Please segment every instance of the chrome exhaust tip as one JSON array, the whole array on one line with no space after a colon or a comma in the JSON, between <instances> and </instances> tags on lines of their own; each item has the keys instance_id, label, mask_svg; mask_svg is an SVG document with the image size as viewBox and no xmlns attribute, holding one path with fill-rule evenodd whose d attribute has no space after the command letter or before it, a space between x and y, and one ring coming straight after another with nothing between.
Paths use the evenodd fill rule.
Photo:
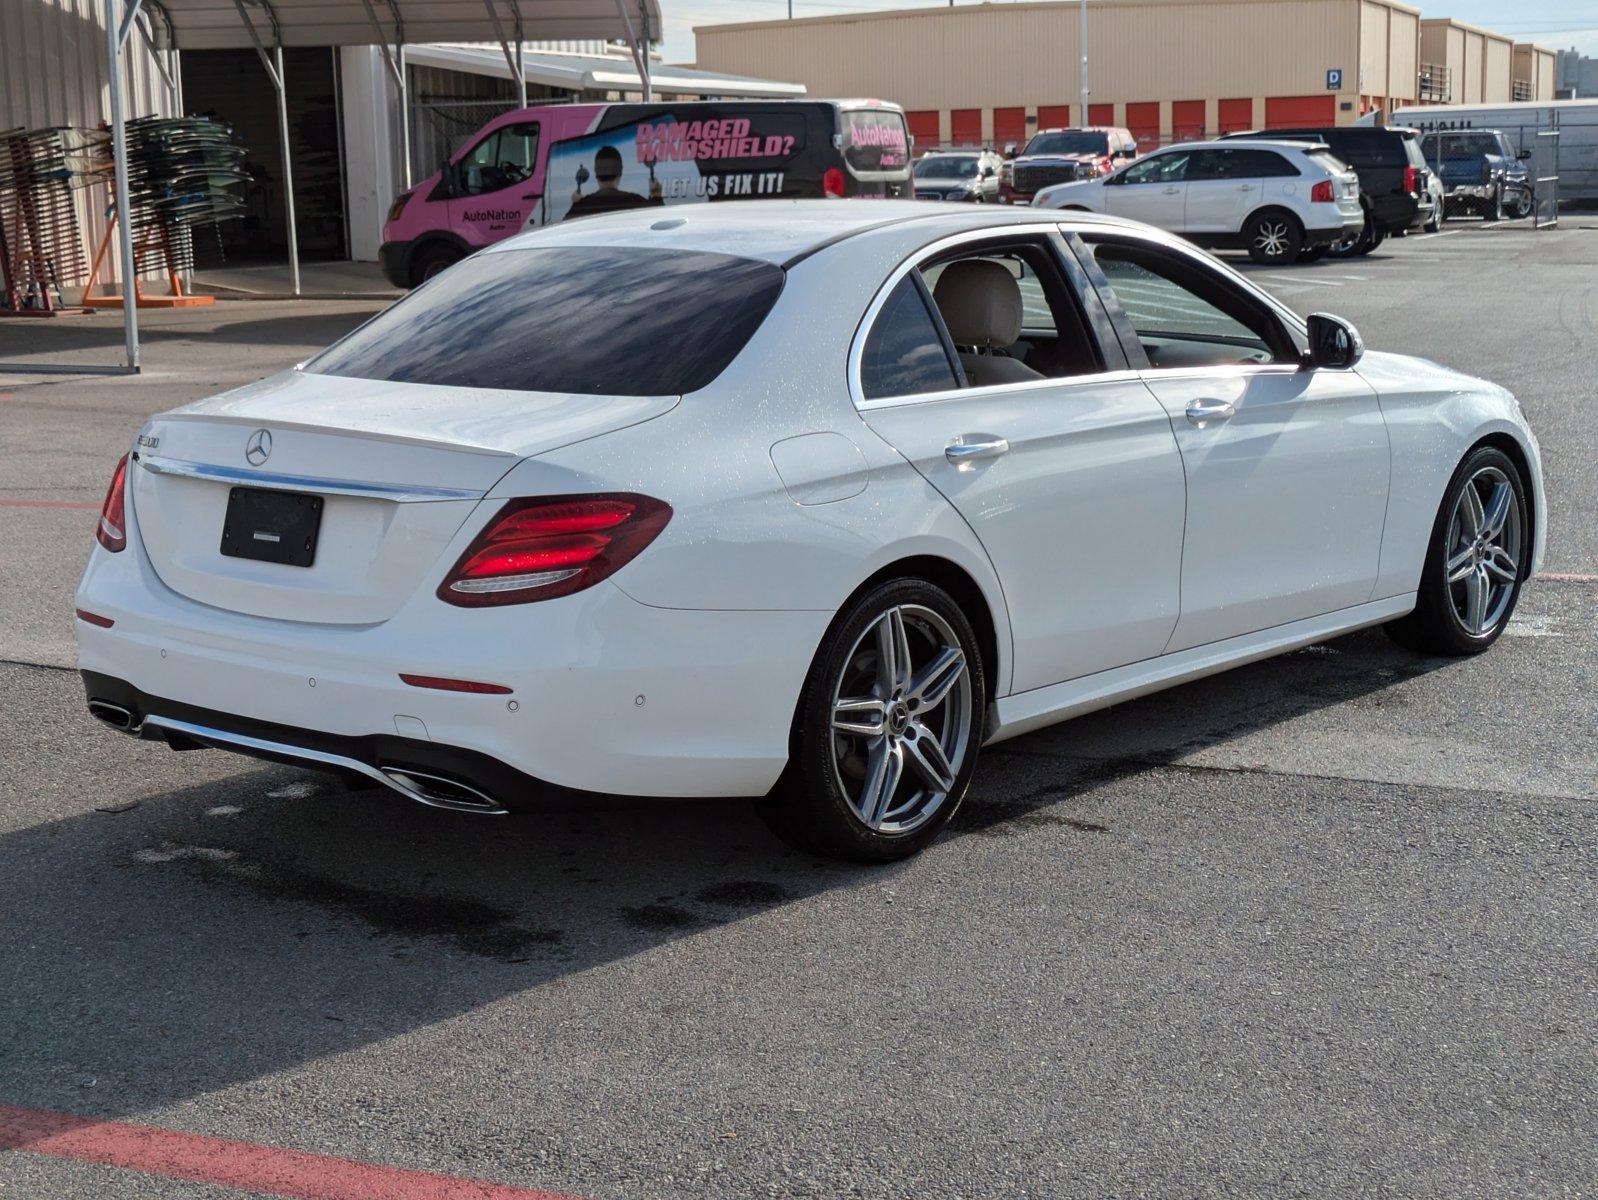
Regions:
<instances>
[{"instance_id":1,"label":"chrome exhaust tip","mask_svg":"<svg viewBox=\"0 0 1598 1200\"><path fill-rule=\"evenodd\" d=\"M122 732L136 735L139 731L133 712L126 707L103 700L94 699L87 702L87 708L91 715L106 724Z\"/></svg>"},{"instance_id":2,"label":"chrome exhaust tip","mask_svg":"<svg viewBox=\"0 0 1598 1200\"><path fill-rule=\"evenodd\" d=\"M502 815L508 811L490 796L473 786L456 779L411 769L391 766L380 766L379 770L390 785L418 802L432 807L483 814Z\"/></svg>"}]
</instances>

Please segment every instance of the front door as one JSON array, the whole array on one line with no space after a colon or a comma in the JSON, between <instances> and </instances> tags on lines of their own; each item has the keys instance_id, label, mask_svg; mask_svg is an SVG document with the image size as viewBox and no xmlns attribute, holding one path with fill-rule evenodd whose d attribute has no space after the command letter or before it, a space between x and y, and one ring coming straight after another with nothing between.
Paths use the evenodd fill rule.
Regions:
<instances>
[{"instance_id":1,"label":"front door","mask_svg":"<svg viewBox=\"0 0 1598 1200\"><path fill-rule=\"evenodd\" d=\"M1182 650L1358 605L1369 600L1375 585L1389 486L1390 457L1385 424L1374 390L1353 370L1303 369L1293 332L1276 313L1195 252L1119 237L1096 239L1092 253L1148 363L1142 376L1169 416L1187 473L1187 517L1181 580L1181 616L1167 650Z\"/></svg>"},{"instance_id":2,"label":"front door","mask_svg":"<svg viewBox=\"0 0 1598 1200\"><path fill-rule=\"evenodd\" d=\"M1186 173L1192 155L1185 151L1174 151L1150 156L1133 164L1104 185L1105 211L1173 231L1181 231L1185 226Z\"/></svg>"},{"instance_id":3,"label":"front door","mask_svg":"<svg viewBox=\"0 0 1598 1200\"><path fill-rule=\"evenodd\" d=\"M535 181L538 160L540 128L537 121L522 121L492 128L452 166L456 191L449 201L449 226L474 248L489 245L520 231L526 219L542 198Z\"/></svg>"},{"instance_id":4,"label":"front door","mask_svg":"<svg viewBox=\"0 0 1598 1200\"><path fill-rule=\"evenodd\" d=\"M862 417L962 513L994 564L1004 589L1014 650L1013 691L1024 691L1156 656L1168 641L1177 617L1184 497L1182 462L1165 412L1135 375L1125 369L1118 347L1102 348L1092 335L1075 289L1064 276L1082 272L1074 260L1062 265L1049 238L959 247L959 259L929 259L920 266L933 294L913 270L895 289L868 334L862 361ZM954 306L990 314L1011 302L990 296L954 296L942 272L971 257L1005 265L1009 272L987 272L993 289L1019 292L1020 330L1001 330L980 350L960 345L966 326ZM1009 380L966 386L972 376Z\"/></svg>"}]
</instances>

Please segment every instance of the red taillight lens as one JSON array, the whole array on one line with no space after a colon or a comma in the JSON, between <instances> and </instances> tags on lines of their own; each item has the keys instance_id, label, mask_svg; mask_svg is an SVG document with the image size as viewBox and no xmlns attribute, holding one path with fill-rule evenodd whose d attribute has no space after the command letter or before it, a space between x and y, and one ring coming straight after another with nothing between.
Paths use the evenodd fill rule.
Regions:
<instances>
[{"instance_id":1,"label":"red taillight lens","mask_svg":"<svg viewBox=\"0 0 1598 1200\"><path fill-rule=\"evenodd\" d=\"M823 173L823 191L825 197L843 197L845 193L845 182L842 170L836 167L830 167Z\"/></svg>"},{"instance_id":2,"label":"red taillight lens","mask_svg":"<svg viewBox=\"0 0 1598 1200\"><path fill-rule=\"evenodd\" d=\"M125 486L128 457L125 453L118 462L101 510L96 536L101 546L112 552L120 552L126 547L125 498Z\"/></svg>"},{"instance_id":3,"label":"red taillight lens","mask_svg":"<svg viewBox=\"0 0 1598 1200\"><path fill-rule=\"evenodd\" d=\"M567 595L585 589L611 575L642 551L666 525L672 514L669 504L633 493L531 498L510 501L474 541L438 589L438 597L452 604L471 607L522 603Z\"/></svg>"},{"instance_id":4,"label":"red taillight lens","mask_svg":"<svg viewBox=\"0 0 1598 1200\"><path fill-rule=\"evenodd\" d=\"M1403 188L1406 192L1416 192L1418 188L1417 171L1413 165L1404 167Z\"/></svg>"},{"instance_id":5,"label":"red taillight lens","mask_svg":"<svg viewBox=\"0 0 1598 1200\"><path fill-rule=\"evenodd\" d=\"M478 694L509 695L514 690L507 686L490 683L452 678L400 673L399 678L408 685L419 688Z\"/></svg>"},{"instance_id":6,"label":"red taillight lens","mask_svg":"<svg viewBox=\"0 0 1598 1200\"><path fill-rule=\"evenodd\" d=\"M1330 180L1322 180L1312 186L1310 194L1310 201L1316 203L1329 203L1334 201L1334 183Z\"/></svg>"}]
</instances>

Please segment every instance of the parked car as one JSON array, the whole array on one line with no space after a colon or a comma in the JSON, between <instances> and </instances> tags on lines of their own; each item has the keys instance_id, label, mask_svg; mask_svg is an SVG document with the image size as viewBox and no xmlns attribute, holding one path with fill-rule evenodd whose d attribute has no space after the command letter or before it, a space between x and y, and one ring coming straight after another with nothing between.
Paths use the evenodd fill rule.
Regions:
<instances>
[{"instance_id":1,"label":"parked car","mask_svg":"<svg viewBox=\"0 0 1598 1200\"><path fill-rule=\"evenodd\" d=\"M915 197L919 199L991 203L998 200L1000 167L1004 164L999 155L991 151L937 150L928 153L917 160L913 168Z\"/></svg>"},{"instance_id":2,"label":"parked car","mask_svg":"<svg viewBox=\"0 0 1598 1200\"><path fill-rule=\"evenodd\" d=\"M1529 217L1534 207L1533 185L1521 153L1528 157L1531 152L1517 152L1502 131L1476 129L1472 130L1448 130L1425 134L1421 145L1425 160L1441 173L1450 211L1475 213L1492 220L1507 215L1519 218Z\"/></svg>"},{"instance_id":3,"label":"parked car","mask_svg":"<svg viewBox=\"0 0 1598 1200\"><path fill-rule=\"evenodd\" d=\"M908 197L911 193L908 131L901 107L873 100L853 101L738 101L551 105L515 110L493 119L469 139L441 169L395 199L385 225L379 256L384 274L396 287L413 287L472 252L531 227L632 207L655 207L753 198Z\"/></svg>"},{"instance_id":4,"label":"parked car","mask_svg":"<svg viewBox=\"0 0 1598 1200\"><path fill-rule=\"evenodd\" d=\"M1423 204L1417 216L1415 226L1428 233L1440 230L1446 218L1447 208L1446 189L1439 174L1429 165L1424 169L1423 186Z\"/></svg>"},{"instance_id":5,"label":"parked car","mask_svg":"<svg viewBox=\"0 0 1598 1200\"><path fill-rule=\"evenodd\" d=\"M1323 145L1289 141L1262 142L1245 147L1231 141L1183 143L1144 157L1108 176L1047 187L1034 198L1035 206L1103 212L1139 220L1175 232L1204 247L1246 249L1256 262L1273 265L1317 259L1333 244L1363 226L1356 176Z\"/></svg>"},{"instance_id":6,"label":"parked car","mask_svg":"<svg viewBox=\"0 0 1598 1200\"><path fill-rule=\"evenodd\" d=\"M1542 556L1545 508L1537 443L1508 391L1419 359L1366 351L1346 320L1295 313L1220 262L1160 230L1103 216L990 206L763 202L709 206L678 222L644 211L545 228L473 255L295 369L149 419L114 471L76 600L79 659L90 711L106 724L181 749L211 747L342 772L431 805L494 814L554 796L757 796L774 828L803 846L879 862L913 854L950 819L970 784L981 746L1155 689L1377 624L1426 653L1473 654L1493 645Z\"/></svg>"},{"instance_id":7,"label":"parked car","mask_svg":"<svg viewBox=\"0 0 1598 1200\"><path fill-rule=\"evenodd\" d=\"M1227 134L1225 138L1313 138L1326 144L1337 158L1352 168L1358 177L1365 218L1362 229L1341 239L1330 251L1336 258L1367 254L1387 236L1405 231L1415 221L1423 199L1423 170L1425 166L1415 129L1366 126L1318 126L1268 129L1263 131Z\"/></svg>"},{"instance_id":8,"label":"parked car","mask_svg":"<svg viewBox=\"0 0 1598 1200\"><path fill-rule=\"evenodd\" d=\"M1137 141L1127 129L1115 127L1088 127L1043 130L1033 135L1021 152L1006 165L1007 169L1001 173L1000 203L1029 204L1038 191L1053 184L1109 174L1118 166L1137 157Z\"/></svg>"}]
</instances>

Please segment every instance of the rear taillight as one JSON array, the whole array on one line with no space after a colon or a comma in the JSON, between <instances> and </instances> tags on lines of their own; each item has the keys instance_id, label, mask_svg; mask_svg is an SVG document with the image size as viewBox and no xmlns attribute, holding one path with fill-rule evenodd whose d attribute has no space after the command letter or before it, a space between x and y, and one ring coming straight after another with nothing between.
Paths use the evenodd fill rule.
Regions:
<instances>
[{"instance_id":1,"label":"rear taillight","mask_svg":"<svg viewBox=\"0 0 1598 1200\"><path fill-rule=\"evenodd\" d=\"M1403 190L1410 193L1418 192L1418 176L1416 168L1412 165L1404 167L1403 186Z\"/></svg>"},{"instance_id":2,"label":"rear taillight","mask_svg":"<svg viewBox=\"0 0 1598 1200\"><path fill-rule=\"evenodd\" d=\"M473 542L437 590L439 598L458 606L477 607L522 603L568 595L587 588L613 574L643 550L659 534L671 517L671 506L649 497L632 493L512 499Z\"/></svg>"},{"instance_id":3,"label":"rear taillight","mask_svg":"<svg viewBox=\"0 0 1598 1200\"><path fill-rule=\"evenodd\" d=\"M825 197L843 197L845 193L845 184L843 172L839 167L832 167L825 170L823 177L823 192Z\"/></svg>"},{"instance_id":4,"label":"rear taillight","mask_svg":"<svg viewBox=\"0 0 1598 1200\"><path fill-rule=\"evenodd\" d=\"M1330 179L1317 182L1312 187L1310 193L1310 200L1314 203L1329 203L1334 201L1334 185Z\"/></svg>"},{"instance_id":5,"label":"rear taillight","mask_svg":"<svg viewBox=\"0 0 1598 1200\"><path fill-rule=\"evenodd\" d=\"M119 461L103 503L96 535L99 544L110 552L121 552L126 546L125 496L126 471L129 457L125 453Z\"/></svg>"}]
</instances>

